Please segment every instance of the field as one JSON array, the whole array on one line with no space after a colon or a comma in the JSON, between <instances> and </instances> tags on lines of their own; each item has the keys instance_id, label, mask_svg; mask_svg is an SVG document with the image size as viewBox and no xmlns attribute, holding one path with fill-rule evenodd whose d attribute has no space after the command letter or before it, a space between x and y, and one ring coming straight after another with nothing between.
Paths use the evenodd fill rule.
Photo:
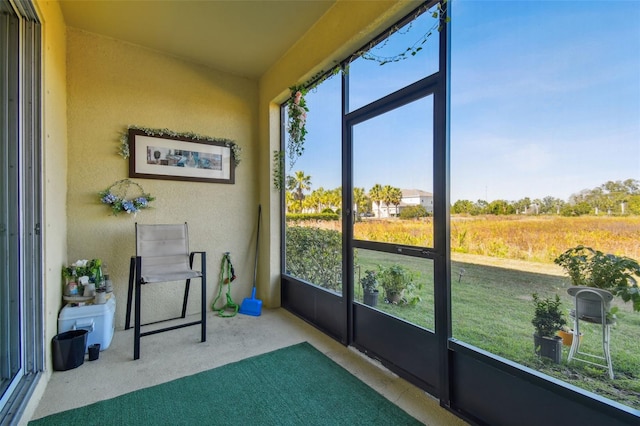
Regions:
<instances>
[{"instance_id":1,"label":"field","mask_svg":"<svg viewBox=\"0 0 640 426\"><path fill-rule=\"evenodd\" d=\"M452 315L453 337L572 384L640 410L640 313L634 313L629 304L616 300L618 323L611 331L611 351L616 378L612 382L603 369L580 363L566 364L568 348L564 349L563 362L557 365L535 356L533 349L532 302L531 294L535 292L544 297L558 294L567 313L572 306L572 300L566 292L569 282L562 270L553 263L554 258L568 248L580 244L591 246L604 252L627 256L636 259L640 258L640 218L636 217L491 217L453 217L451 223L452 273ZM384 295L380 295L377 308L430 330L434 329L432 261L359 249L357 253L356 281L365 269L375 269L379 265L402 264L414 271L422 288L413 292L422 299L417 305L396 305L384 303ZM431 247L433 239L432 218L420 221L372 220L355 223L355 238ZM584 328L584 345L594 352L601 351L600 329L596 327ZM339 222L329 223L315 223L311 226L340 230ZM356 297L360 298L361 288L356 286Z\"/></svg>"},{"instance_id":2,"label":"field","mask_svg":"<svg viewBox=\"0 0 640 426\"><path fill-rule=\"evenodd\" d=\"M581 217L571 218L555 216L511 216L451 217L451 246L452 252L545 263L552 263L553 259L568 248L580 244L592 247L604 252L627 256L636 259L640 259L640 217ZM420 221L374 220L355 223L354 233L355 239L381 241L429 247L433 247L433 226L432 217Z\"/></svg>"}]
</instances>

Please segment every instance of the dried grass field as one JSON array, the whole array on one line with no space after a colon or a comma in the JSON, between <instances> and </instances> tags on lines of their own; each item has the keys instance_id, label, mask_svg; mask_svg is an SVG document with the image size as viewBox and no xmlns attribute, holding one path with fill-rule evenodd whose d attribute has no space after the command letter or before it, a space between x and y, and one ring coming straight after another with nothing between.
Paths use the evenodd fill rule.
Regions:
<instances>
[{"instance_id":1,"label":"dried grass field","mask_svg":"<svg viewBox=\"0 0 640 426\"><path fill-rule=\"evenodd\" d=\"M513 216L477 216L473 217L453 216L451 220L451 248L454 253L478 255L495 258L521 260L542 263L552 263L554 258L567 249L580 244L595 248L606 253L622 255L636 259L640 259L640 216L618 217L605 217ZM427 247L433 247L433 218L419 220L369 220L356 223L354 229L354 238L359 239L404 244ZM333 226L340 226L335 222Z\"/></svg>"}]
</instances>

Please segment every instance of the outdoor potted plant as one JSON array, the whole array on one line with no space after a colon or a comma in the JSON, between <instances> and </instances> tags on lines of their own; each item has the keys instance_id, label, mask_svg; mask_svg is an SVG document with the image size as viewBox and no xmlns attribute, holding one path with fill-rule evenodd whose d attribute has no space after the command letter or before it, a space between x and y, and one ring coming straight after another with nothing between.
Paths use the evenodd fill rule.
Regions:
<instances>
[{"instance_id":1,"label":"outdoor potted plant","mask_svg":"<svg viewBox=\"0 0 640 426\"><path fill-rule=\"evenodd\" d=\"M640 277L640 264L635 260L627 257L604 253L589 247L580 245L565 251L553 261L563 268L569 276L573 285L579 287L590 287L608 291L614 296L620 297L625 302L632 301L633 311L640 311L640 290L636 277ZM588 316L601 317L600 299L591 300L578 298L579 310ZM606 312L611 311L606 305Z\"/></svg>"},{"instance_id":2,"label":"outdoor potted plant","mask_svg":"<svg viewBox=\"0 0 640 426\"><path fill-rule=\"evenodd\" d=\"M388 303L398 304L403 298L403 294L405 290L413 288L413 274L406 268L399 264L395 264L387 267L380 267L379 277L381 286L385 289L385 298Z\"/></svg>"},{"instance_id":3,"label":"outdoor potted plant","mask_svg":"<svg viewBox=\"0 0 640 426\"><path fill-rule=\"evenodd\" d=\"M535 329L534 337L534 350L537 355L552 359L556 363L560 363L562 356L562 338L555 334L566 324L566 320L563 315L559 296L556 293L555 298L541 298L535 293L532 294L535 309L532 323Z\"/></svg>"},{"instance_id":4,"label":"outdoor potted plant","mask_svg":"<svg viewBox=\"0 0 640 426\"><path fill-rule=\"evenodd\" d=\"M574 332L574 330L570 328L571 327L565 325L559 330L558 330L557 334L562 340L562 344L565 346L571 346L573 342ZM582 341L583 333L581 332L579 337L581 342Z\"/></svg>"},{"instance_id":5,"label":"outdoor potted plant","mask_svg":"<svg viewBox=\"0 0 640 426\"><path fill-rule=\"evenodd\" d=\"M377 289L378 283L376 272L372 270L365 270L365 276L360 279L360 282L363 288L363 300L365 304L371 306L375 307L377 305L379 290Z\"/></svg>"}]
</instances>

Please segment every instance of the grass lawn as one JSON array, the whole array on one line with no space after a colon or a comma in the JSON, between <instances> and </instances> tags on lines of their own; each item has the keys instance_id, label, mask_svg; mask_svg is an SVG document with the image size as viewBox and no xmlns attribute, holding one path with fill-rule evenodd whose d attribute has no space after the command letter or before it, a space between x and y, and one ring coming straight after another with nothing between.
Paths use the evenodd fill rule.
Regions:
<instances>
[{"instance_id":1,"label":"grass lawn","mask_svg":"<svg viewBox=\"0 0 640 426\"><path fill-rule=\"evenodd\" d=\"M452 313L453 337L503 357L634 408L640 410L640 313L634 313L629 305L617 299L613 302L619 308L617 325L611 331L611 352L615 376L615 380L610 380L605 369L578 362L566 363L569 347L564 347L562 364L557 364L534 355L531 318L534 310L531 295L534 291L542 297L559 295L567 313L572 306L572 300L566 291L569 282L554 265L543 266L526 262L492 260L474 256L452 261ZM381 291L377 308L430 330L434 329L433 286L433 263L429 260L362 250L358 250L357 257L361 273L368 269L376 269L377 265L402 264L415 272L422 289L414 291L423 299L416 305L396 305L384 303L384 295ZM581 329L584 333L581 349L601 353L601 327L581 323ZM361 294L361 288L356 287L357 297Z\"/></svg>"}]
</instances>

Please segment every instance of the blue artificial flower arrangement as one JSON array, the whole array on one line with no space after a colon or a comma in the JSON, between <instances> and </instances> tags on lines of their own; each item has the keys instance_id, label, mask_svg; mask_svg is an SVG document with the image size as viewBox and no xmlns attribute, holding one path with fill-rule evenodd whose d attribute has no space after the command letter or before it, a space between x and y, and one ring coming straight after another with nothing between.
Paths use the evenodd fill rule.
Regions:
<instances>
[{"instance_id":1,"label":"blue artificial flower arrangement","mask_svg":"<svg viewBox=\"0 0 640 426\"><path fill-rule=\"evenodd\" d=\"M150 208L149 203L156 199L148 193L145 193L142 187L138 184L128 179L123 179L115 183L105 190L99 193L100 201L110 207L114 216L122 212L136 215L140 210ZM127 193L130 185L135 185L142 194L134 198L127 199Z\"/></svg>"}]
</instances>

